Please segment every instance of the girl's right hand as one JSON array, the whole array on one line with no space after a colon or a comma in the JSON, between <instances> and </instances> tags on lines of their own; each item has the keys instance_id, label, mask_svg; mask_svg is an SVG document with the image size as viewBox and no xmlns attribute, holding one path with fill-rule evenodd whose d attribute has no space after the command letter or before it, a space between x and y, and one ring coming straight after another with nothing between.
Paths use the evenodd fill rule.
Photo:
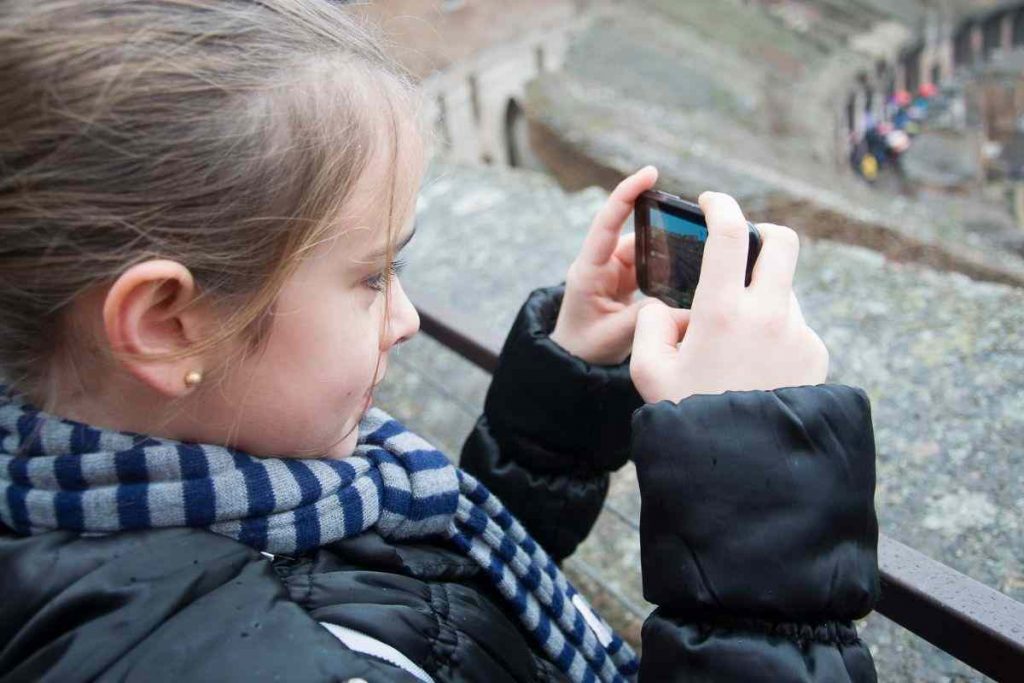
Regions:
<instances>
[{"instance_id":1,"label":"girl's right hand","mask_svg":"<svg viewBox=\"0 0 1024 683\"><path fill-rule=\"evenodd\" d=\"M783 387L820 384L826 380L829 361L828 351L817 334L806 325L792 286L799 249L797 233L786 227L768 224L757 225L763 241L749 287L744 287L748 245L748 224L735 200L726 194L704 192L698 201L706 216L709 235L703 257L701 272L691 310L673 309L654 299L639 311L633 344L630 370L634 385L647 403L665 400L676 402L695 394L717 394L732 390L769 390Z\"/></svg>"}]
</instances>

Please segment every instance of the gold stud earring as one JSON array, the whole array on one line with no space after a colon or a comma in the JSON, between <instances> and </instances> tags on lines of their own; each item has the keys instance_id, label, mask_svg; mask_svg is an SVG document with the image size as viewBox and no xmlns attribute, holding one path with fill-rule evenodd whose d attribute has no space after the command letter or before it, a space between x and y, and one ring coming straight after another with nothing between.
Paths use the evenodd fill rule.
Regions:
<instances>
[{"instance_id":1,"label":"gold stud earring","mask_svg":"<svg viewBox=\"0 0 1024 683\"><path fill-rule=\"evenodd\" d=\"M186 387L191 388L201 383L204 374L198 370L190 370L185 376L184 380Z\"/></svg>"}]
</instances>

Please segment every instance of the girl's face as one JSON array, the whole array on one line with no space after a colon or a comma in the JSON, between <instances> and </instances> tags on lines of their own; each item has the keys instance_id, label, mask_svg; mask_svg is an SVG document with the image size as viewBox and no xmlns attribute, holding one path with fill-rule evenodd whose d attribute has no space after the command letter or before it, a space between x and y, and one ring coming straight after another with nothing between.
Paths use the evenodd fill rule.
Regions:
<instances>
[{"instance_id":1,"label":"girl's face","mask_svg":"<svg viewBox=\"0 0 1024 683\"><path fill-rule=\"evenodd\" d=\"M375 159L359 180L337 234L316 246L286 283L275 307L271 330L263 348L226 370L223 382L214 382L202 392L199 408L208 426L219 425L222 433L206 435L224 442L224 428L232 430L231 444L254 455L341 458L351 454L357 442L359 421L371 404L372 389L386 374L389 351L419 330L419 318L396 276L391 276L389 303L384 290L393 265L386 258L391 160ZM397 239L400 248L411 238L413 209L423 167L422 143L416 134L406 130L400 142L395 187L396 218L403 226Z\"/></svg>"}]
</instances>

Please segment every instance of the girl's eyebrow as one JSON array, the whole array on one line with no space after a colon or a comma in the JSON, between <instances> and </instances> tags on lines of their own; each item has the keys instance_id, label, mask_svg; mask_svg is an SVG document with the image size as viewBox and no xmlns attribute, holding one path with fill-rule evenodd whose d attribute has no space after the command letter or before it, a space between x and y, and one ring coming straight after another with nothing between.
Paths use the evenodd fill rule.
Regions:
<instances>
[{"instance_id":1,"label":"girl's eyebrow","mask_svg":"<svg viewBox=\"0 0 1024 683\"><path fill-rule=\"evenodd\" d=\"M416 226L414 225L412 230L397 244L394 253L397 253L403 249L404 249L414 236L416 232ZM370 253L369 260L374 260L384 258L387 254L387 249L383 249Z\"/></svg>"}]
</instances>

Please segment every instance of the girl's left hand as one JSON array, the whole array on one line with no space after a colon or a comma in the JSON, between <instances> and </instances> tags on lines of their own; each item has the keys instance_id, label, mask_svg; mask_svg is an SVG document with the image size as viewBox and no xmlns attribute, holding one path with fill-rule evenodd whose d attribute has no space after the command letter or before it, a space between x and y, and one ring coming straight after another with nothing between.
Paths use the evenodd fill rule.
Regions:
<instances>
[{"instance_id":1,"label":"girl's left hand","mask_svg":"<svg viewBox=\"0 0 1024 683\"><path fill-rule=\"evenodd\" d=\"M645 304L645 300L632 301L637 288L634 234L620 235L623 225L633 210L637 196L654 186L658 173L654 166L647 166L622 181L615 189L592 223L580 252L568 270L565 292L558 318L550 338L568 352L594 365L614 365L623 362L630 353L639 308Z\"/></svg>"}]
</instances>

